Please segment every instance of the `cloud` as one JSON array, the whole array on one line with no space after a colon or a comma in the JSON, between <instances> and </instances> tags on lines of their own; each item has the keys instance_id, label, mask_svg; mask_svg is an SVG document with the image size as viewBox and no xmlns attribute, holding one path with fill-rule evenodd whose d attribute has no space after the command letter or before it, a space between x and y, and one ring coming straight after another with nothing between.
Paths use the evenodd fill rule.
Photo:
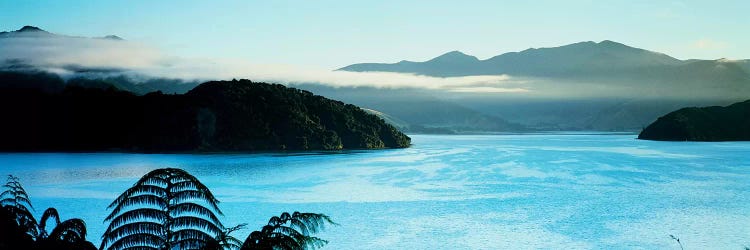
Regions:
<instances>
[{"instance_id":1,"label":"cloud","mask_svg":"<svg viewBox=\"0 0 750 250\"><path fill-rule=\"evenodd\" d=\"M703 38L705 39L700 39L696 41L691 44L691 47L695 49L708 50L717 50L726 49L728 46L728 44L724 42L707 39Z\"/></svg>"},{"instance_id":2,"label":"cloud","mask_svg":"<svg viewBox=\"0 0 750 250\"><path fill-rule=\"evenodd\" d=\"M730 83L716 87L707 85L703 82L678 81L674 82L663 82L651 79L623 79L615 77L611 79L583 78L548 78L501 75L487 75L456 77L433 77L406 73L333 71L329 69L281 64L258 63L250 60L226 58L188 58L168 54L150 45L132 41L50 35L17 37L5 35L0 38L0 68L9 62L26 64L68 77L78 74L101 76L111 74L129 74L143 80L141 76L203 81L208 80L248 79L258 81L295 85L300 84L318 84L334 87L368 87L392 89L416 89L433 91L435 95L445 95L452 98L475 97L479 94L542 98L636 97L641 98L686 97L725 98L746 96L745 85ZM705 38L694 43L697 49L720 49L729 45Z\"/></svg>"},{"instance_id":3,"label":"cloud","mask_svg":"<svg viewBox=\"0 0 750 250\"><path fill-rule=\"evenodd\" d=\"M104 39L96 39L60 36L42 37L16 37L0 39L0 61L17 60L37 66L41 66L49 68L64 68L72 65L80 67L101 68L113 68L137 70L165 63L168 58L157 50L141 43Z\"/></svg>"},{"instance_id":4,"label":"cloud","mask_svg":"<svg viewBox=\"0 0 750 250\"><path fill-rule=\"evenodd\" d=\"M220 58L186 58L168 55L153 47L136 42L119 40L85 38L52 35L54 36L41 36L0 38L0 62L23 62L64 76L83 71L112 72L128 72L156 77L162 77L205 80L243 78L254 80L281 83L317 83L335 87L417 88L463 92L484 92L491 93L524 92L529 91L520 86L524 83L504 75L456 77L442 78L400 73L378 72L351 72L278 64L261 64L244 60Z\"/></svg>"},{"instance_id":5,"label":"cloud","mask_svg":"<svg viewBox=\"0 0 750 250\"><path fill-rule=\"evenodd\" d=\"M529 92L529 90L528 89L520 88L512 88L490 87L457 87L449 90L449 91L453 92L470 93L480 92L485 93L516 93Z\"/></svg>"}]
</instances>

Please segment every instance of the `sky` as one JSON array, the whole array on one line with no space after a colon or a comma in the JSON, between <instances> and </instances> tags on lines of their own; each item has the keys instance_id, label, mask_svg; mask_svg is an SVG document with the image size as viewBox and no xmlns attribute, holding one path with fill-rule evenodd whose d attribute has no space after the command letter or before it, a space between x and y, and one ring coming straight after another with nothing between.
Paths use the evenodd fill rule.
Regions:
<instances>
[{"instance_id":1,"label":"sky","mask_svg":"<svg viewBox=\"0 0 750 250\"><path fill-rule=\"evenodd\" d=\"M16 30L25 25L33 25L54 33L92 37L112 34L157 48L167 54L192 58L221 58L271 64L283 64L326 69L334 69L359 62L396 62L401 60L424 61L454 49L485 59L502 53L533 48L558 46L583 41L613 40L632 46L665 53L680 59L750 59L750 34L747 30L750 25L750 1L608 1L586 0L560 1L393 1L389 0L377 1L204 1L192 0L170 1L104 1L82 0L51 1L1 0L0 5L0 30Z\"/></svg>"}]
</instances>

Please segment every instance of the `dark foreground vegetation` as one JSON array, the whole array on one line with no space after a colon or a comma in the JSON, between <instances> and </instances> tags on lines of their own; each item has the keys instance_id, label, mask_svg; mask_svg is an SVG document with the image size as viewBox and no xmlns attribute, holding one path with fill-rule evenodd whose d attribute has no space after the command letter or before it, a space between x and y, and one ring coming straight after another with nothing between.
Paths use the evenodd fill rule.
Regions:
<instances>
[{"instance_id":1,"label":"dark foreground vegetation","mask_svg":"<svg viewBox=\"0 0 750 250\"><path fill-rule=\"evenodd\" d=\"M33 207L27 194L16 177L10 176L0 197L0 249L28 249L51 250L55 249L66 250L95 250L96 248L92 243L86 240L86 227L84 221L80 219L70 219L61 222L56 208L48 208L38 222L32 214ZM50 222L55 222L52 231L47 231Z\"/></svg>"},{"instance_id":2,"label":"dark foreground vegetation","mask_svg":"<svg viewBox=\"0 0 750 250\"><path fill-rule=\"evenodd\" d=\"M232 233L247 226L242 224L226 228L219 219L222 213L218 206L219 202L205 185L184 170L171 168L153 170L145 175L109 205L111 212L104 221L110 223L102 237L101 249L113 250L128 249L191 249L214 250L226 249L255 250L270 250L274 249L295 250L315 249L326 245L327 241L310 235L323 230L326 224L335 224L327 215L312 213L283 213L270 219L268 223L259 230L251 233L242 241L234 237ZM34 209L27 194L16 177L10 176L0 199L0 249L61 250L93 250L97 249L86 237L86 225L84 221L76 218L62 221L54 208L48 208L38 222L32 215ZM53 229L48 232L50 220L55 223Z\"/></svg>"},{"instance_id":3,"label":"dark foreground vegetation","mask_svg":"<svg viewBox=\"0 0 750 250\"><path fill-rule=\"evenodd\" d=\"M279 85L240 80L206 82L184 94L165 94L158 92L138 95L104 84L65 82L55 75L44 73L14 72L0 72L0 117L4 118L0 126L0 151L125 151L148 152L281 150L402 148L410 146L410 138L376 116L367 113L356 106L318 96L309 92Z\"/></svg>"},{"instance_id":4,"label":"dark foreground vegetation","mask_svg":"<svg viewBox=\"0 0 750 250\"><path fill-rule=\"evenodd\" d=\"M750 141L750 100L723 107L716 106L697 108L698 107L685 108L675 111L661 117L656 121L645 128L638 136L639 139L673 141Z\"/></svg>"}]
</instances>

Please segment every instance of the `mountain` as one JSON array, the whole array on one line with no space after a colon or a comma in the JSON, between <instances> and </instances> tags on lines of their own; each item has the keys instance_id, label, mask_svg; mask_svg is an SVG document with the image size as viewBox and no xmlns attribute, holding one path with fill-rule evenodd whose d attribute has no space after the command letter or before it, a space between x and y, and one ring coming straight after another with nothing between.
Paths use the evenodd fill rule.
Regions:
<instances>
[{"instance_id":1,"label":"mountain","mask_svg":"<svg viewBox=\"0 0 750 250\"><path fill-rule=\"evenodd\" d=\"M645 88L664 86L671 87L683 85L692 86L717 86L728 90L735 89L750 92L750 60L679 60L664 54L632 47L616 42L606 40L601 42L583 42L550 48L528 49L523 51L506 53L484 60L479 60L474 57L458 52L451 52L424 62L402 61L394 64L380 63L366 63L349 65L338 70L345 71L365 72L372 71L410 73L439 77L447 77L485 75L508 75L516 77L534 77L571 81L587 81L607 85L616 85L639 86Z\"/></svg>"},{"instance_id":2,"label":"mountain","mask_svg":"<svg viewBox=\"0 0 750 250\"><path fill-rule=\"evenodd\" d=\"M0 32L0 38L23 38L34 37L38 38L42 37L76 37L74 36L70 36L54 34L40 28L33 26L27 25L15 31L6 31ZM100 37L97 39L120 40L125 40L119 36L113 35L108 35L106 36Z\"/></svg>"},{"instance_id":3,"label":"mountain","mask_svg":"<svg viewBox=\"0 0 750 250\"><path fill-rule=\"evenodd\" d=\"M51 37L56 35L36 27L32 26L24 26L18 30L14 31L6 32L0 32L0 38L4 38L25 37Z\"/></svg>"},{"instance_id":4,"label":"mountain","mask_svg":"<svg viewBox=\"0 0 750 250\"><path fill-rule=\"evenodd\" d=\"M686 106L727 105L736 101L713 99L680 99L658 98L625 98L545 99L500 98L494 97L476 97L478 98L455 100L453 101L479 113L505 118L508 122L520 124L531 130L554 131L605 131L638 132L664 114Z\"/></svg>"},{"instance_id":5,"label":"mountain","mask_svg":"<svg viewBox=\"0 0 750 250\"><path fill-rule=\"evenodd\" d=\"M102 39L117 40L124 40L124 39L116 35L108 35L103 37L102 38Z\"/></svg>"},{"instance_id":6,"label":"mountain","mask_svg":"<svg viewBox=\"0 0 750 250\"><path fill-rule=\"evenodd\" d=\"M410 146L410 138L379 118L355 106L315 95L310 92L273 84L253 82L247 80L206 82L185 94L168 95L156 92L140 96L113 88L85 88L73 85L63 86L62 80L42 72L38 75L27 75L25 80L37 78L43 87L0 81L0 115L4 119L0 126L0 151L85 151L194 152L277 150L312 150L398 148Z\"/></svg>"},{"instance_id":7,"label":"mountain","mask_svg":"<svg viewBox=\"0 0 750 250\"><path fill-rule=\"evenodd\" d=\"M412 133L434 133L445 134L483 132L522 132L528 130L526 126L505 120L497 116L486 114L454 102L434 97L431 93L413 89L385 89L364 87L354 88L337 88L313 84L296 84L295 87L314 92L330 98L340 100L382 113L397 120L403 130Z\"/></svg>"},{"instance_id":8,"label":"mountain","mask_svg":"<svg viewBox=\"0 0 750 250\"><path fill-rule=\"evenodd\" d=\"M110 75L112 76L97 77L93 76L83 77L75 77L67 79L66 84L72 86L77 86L85 88L99 88L104 89L111 88L115 88L119 90L131 92L138 95L142 95L153 92L160 91L169 94L184 94L200 84L200 81L190 80L186 80L166 78L147 78L139 80L125 75Z\"/></svg>"},{"instance_id":9,"label":"mountain","mask_svg":"<svg viewBox=\"0 0 750 250\"><path fill-rule=\"evenodd\" d=\"M376 110L364 108L361 108L365 111L378 117L382 119L389 124L390 124L399 129L402 130L409 127L408 123L398 118L382 112Z\"/></svg>"},{"instance_id":10,"label":"mountain","mask_svg":"<svg viewBox=\"0 0 750 250\"><path fill-rule=\"evenodd\" d=\"M290 83L292 86L376 111L402 122L400 129L412 133L444 133L511 132L534 130L573 130L638 131L652 122L660 115L680 107L693 106L726 105L747 98L750 94L750 60L679 60L664 54L637 48L611 41L577 43L551 48L540 48L508 53L482 60L458 51L452 51L423 62L403 61L392 64L371 63L347 66L339 70L360 71L385 71L411 73L440 77L507 74L509 80L498 83L504 87L525 89L529 92L513 93L472 93L454 92L441 88L430 89L410 88L325 87L325 83ZM129 91L141 96L158 90L168 94L184 94L202 82L198 81L149 77L127 68L82 66L74 62L54 65L36 64L32 58L26 60L10 57L0 61L0 71L46 72L65 72L58 88L69 86ZM36 34L52 37L64 37L79 42L100 39L108 41L93 41L119 46L119 37L82 38L54 34L30 26L14 31L1 33L0 43L12 43L23 49L24 39L1 39ZM492 86L493 82L478 82L470 87ZM7 56L18 50L11 46L4 46Z\"/></svg>"},{"instance_id":11,"label":"mountain","mask_svg":"<svg viewBox=\"0 0 750 250\"><path fill-rule=\"evenodd\" d=\"M662 66L672 66L682 64L682 61L663 54L635 48L619 43L606 40L598 43L592 42L584 42L551 48L529 49L519 52L510 52L484 60L455 51L450 52L425 62L416 62L404 61L394 64L372 63L355 64L344 67L338 70L363 72L368 71L377 71L411 73L441 77L481 75L494 75L507 74L517 76L571 76L581 74L603 73L615 71L641 69L645 67Z\"/></svg>"},{"instance_id":12,"label":"mountain","mask_svg":"<svg viewBox=\"0 0 750 250\"><path fill-rule=\"evenodd\" d=\"M454 77L484 75L507 75L522 82L521 86L532 90L526 95L491 95L487 94L445 95L452 102L485 115L496 117L537 130L581 130L638 131L655 120L660 115L680 107L689 106L726 105L747 98L750 94L750 60L730 60L726 59L708 60L680 60L661 53L636 48L612 41L605 40L600 42L582 42L557 47L532 49L506 53L483 60L458 52L451 52L424 62L374 63L353 64L338 70L361 72L374 71L408 73L437 77Z\"/></svg>"},{"instance_id":13,"label":"mountain","mask_svg":"<svg viewBox=\"0 0 750 250\"><path fill-rule=\"evenodd\" d=\"M725 107L716 106L697 108L698 107L686 108L675 111L661 117L649 126L642 130L638 137L639 139L669 141L750 141L750 100L736 103Z\"/></svg>"}]
</instances>

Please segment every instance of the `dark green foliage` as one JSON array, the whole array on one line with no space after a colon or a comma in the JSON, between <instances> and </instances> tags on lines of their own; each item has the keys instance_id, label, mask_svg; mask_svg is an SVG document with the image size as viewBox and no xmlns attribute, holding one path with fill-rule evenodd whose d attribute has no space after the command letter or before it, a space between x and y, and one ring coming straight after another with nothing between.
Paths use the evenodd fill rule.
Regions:
<instances>
[{"instance_id":1,"label":"dark green foliage","mask_svg":"<svg viewBox=\"0 0 750 250\"><path fill-rule=\"evenodd\" d=\"M105 220L110 223L102 238L100 249L200 249L205 250L248 249L280 249L295 250L316 249L328 244L326 240L310 236L324 230L326 224L336 225L327 215L314 213L283 213L279 216L273 216L263 228L250 234L244 242L232 236L233 232L244 228L246 224L225 228L216 216L221 214L217 200L206 186L184 170L172 168L151 170L109 205L112 211ZM61 250L96 250L95 246L86 240L86 227L83 220L75 218L63 221L55 208L46 209L38 225L30 213L31 204L25 191L16 177L10 176L2 194L2 205L0 209L0 249ZM51 223L56 224L51 231L46 231Z\"/></svg>"},{"instance_id":2,"label":"dark green foliage","mask_svg":"<svg viewBox=\"0 0 750 250\"><path fill-rule=\"evenodd\" d=\"M32 214L33 207L29 198L25 190L20 183L17 177L10 175L9 174L7 183L3 187L6 189L0 195L0 205L15 217L16 223L20 229L21 229L30 236L35 238L39 236L39 233L36 221Z\"/></svg>"},{"instance_id":3,"label":"dark green foliage","mask_svg":"<svg viewBox=\"0 0 750 250\"><path fill-rule=\"evenodd\" d=\"M48 208L44 213L38 225L29 211L33 209L27 194L19 182L17 177L9 176L8 183L3 186L7 189L2 194L2 207L0 207L0 249L69 250L92 250L96 249L91 242L86 241L86 226L83 220L75 218L60 222L57 210L53 208ZM47 221L54 218L55 226L51 232L47 232Z\"/></svg>"},{"instance_id":4,"label":"dark green foliage","mask_svg":"<svg viewBox=\"0 0 750 250\"><path fill-rule=\"evenodd\" d=\"M126 91L139 95L143 95L149 93L159 91L171 94L184 94L199 84L199 82L185 81L176 79L158 78L151 78L141 82L137 82L131 78L126 76L121 75L119 76L112 76L100 78L93 78L77 77L67 80L67 86L74 86L86 88L90 88L107 89L111 88L119 90Z\"/></svg>"},{"instance_id":5,"label":"dark green foliage","mask_svg":"<svg viewBox=\"0 0 750 250\"><path fill-rule=\"evenodd\" d=\"M243 242L230 234L238 230L246 228L246 224L241 224L233 227L226 228L219 233L214 239L207 242L206 245L201 248L201 250L224 250L226 249L231 250L236 249L240 249L243 243Z\"/></svg>"},{"instance_id":6,"label":"dark green foliage","mask_svg":"<svg viewBox=\"0 0 750 250\"><path fill-rule=\"evenodd\" d=\"M65 86L65 82L57 75L40 71L0 71L0 89L5 90L13 89L14 90L37 90L46 93L57 93L63 90Z\"/></svg>"},{"instance_id":7,"label":"dark green foliage","mask_svg":"<svg viewBox=\"0 0 750 250\"><path fill-rule=\"evenodd\" d=\"M200 99L207 104L206 133L214 136L203 142L205 147L220 147L226 150L265 149L331 149L354 148L396 148L409 146L410 139L405 135L386 123L381 119L364 111L353 105L327 99L309 92L275 84L255 83L248 80L220 81L204 83L187 93L188 96Z\"/></svg>"},{"instance_id":8,"label":"dark green foliage","mask_svg":"<svg viewBox=\"0 0 750 250\"><path fill-rule=\"evenodd\" d=\"M34 244L34 239L27 233L28 229L21 226L17 223L17 215L5 206L1 206L0 209L0 249L30 249Z\"/></svg>"},{"instance_id":9,"label":"dark green foliage","mask_svg":"<svg viewBox=\"0 0 750 250\"><path fill-rule=\"evenodd\" d=\"M723 107L718 106L698 108L684 108L670 113L661 117L656 121L645 128L638 136L639 139L673 141L741 141L750 140L750 100Z\"/></svg>"},{"instance_id":10,"label":"dark green foliage","mask_svg":"<svg viewBox=\"0 0 750 250\"><path fill-rule=\"evenodd\" d=\"M41 249L96 249L94 245L90 242L86 241L86 234L87 234L85 222L83 220L76 218L66 220L61 222L55 208L48 208L44 214L39 225L40 236L37 240L37 243ZM47 233L46 230L47 223L45 222L50 218L54 218L55 226L51 232Z\"/></svg>"},{"instance_id":11,"label":"dark green foliage","mask_svg":"<svg viewBox=\"0 0 750 250\"><path fill-rule=\"evenodd\" d=\"M336 225L329 217L323 214L295 212L291 214L285 212L278 216L274 216L269 220L268 225L264 226L261 230L252 232L247 238L242 246L241 250L272 250L276 249L291 250L317 249L328 243L327 241L310 235L323 230L326 223Z\"/></svg>"},{"instance_id":12,"label":"dark green foliage","mask_svg":"<svg viewBox=\"0 0 750 250\"><path fill-rule=\"evenodd\" d=\"M137 182L111 203L108 207L113 210L105 220L110 223L104 234L100 249L125 249L136 247L143 249L195 249L203 247L218 237L223 231L223 227L217 216L221 212L217 205L219 201L215 198L208 188L193 176L181 169L167 168L152 171L145 175Z\"/></svg>"},{"instance_id":13,"label":"dark green foliage","mask_svg":"<svg viewBox=\"0 0 750 250\"><path fill-rule=\"evenodd\" d=\"M31 89L8 88L0 89L0 116L6 118L0 125L0 151L99 151L106 150L151 152L196 151L240 151L289 149L294 150L317 149L393 148L409 147L411 139L376 116L368 114L355 106L317 96L309 92L286 87L277 84L255 83L248 80L211 82L205 83L184 95L168 95L156 92L140 96L119 90L106 84L87 80L86 84L72 84L59 93L52 93Z\"/></svg>"}]
</instances>

